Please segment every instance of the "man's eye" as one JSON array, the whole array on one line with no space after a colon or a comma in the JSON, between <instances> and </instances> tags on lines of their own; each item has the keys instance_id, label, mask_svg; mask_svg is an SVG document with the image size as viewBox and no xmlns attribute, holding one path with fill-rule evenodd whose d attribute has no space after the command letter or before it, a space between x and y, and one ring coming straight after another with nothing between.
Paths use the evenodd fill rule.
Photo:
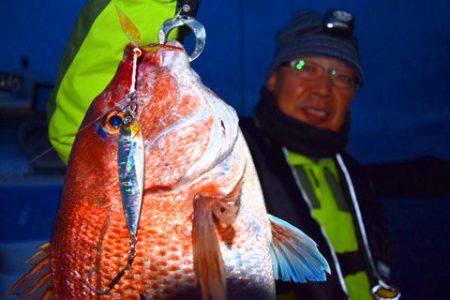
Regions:
<instances>
[{"instance_id":1,"label":"man's eye","mask_svg":"<svg viewBox=\"0 0 450 300\"><path fill-rule=\"evenodd\" d=\"M306 63L306 65L305 63L301 69L302 72L315 73L317 71L317 67L313 65Z\"/></svg>"},{"instance_id":2,"label":"man's eye","mask_svg":"<svg viewBox=\"0 0 450 300\"><path fill-rule=\"evenodd\" d=\"M351 76L347 75L348 74L343 74L341 73L336 76L337 79L343 82L349 83L353 83L353 80L352 80Z\"/></svg>"}]
</instances>

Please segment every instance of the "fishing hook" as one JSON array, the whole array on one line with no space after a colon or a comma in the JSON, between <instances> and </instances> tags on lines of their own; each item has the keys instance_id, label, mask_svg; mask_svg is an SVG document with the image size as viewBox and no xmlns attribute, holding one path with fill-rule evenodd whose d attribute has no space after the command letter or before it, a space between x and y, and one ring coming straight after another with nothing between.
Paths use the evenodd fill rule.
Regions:
<instances>
[{"instance_id":1,"label":"fishing hook","mask_svg":"<svg viewBox=\"0 0 450 300\"><path fill-rule=\"evenodd\" d=\"M136 252L137 236L135 235L131 235L130 240L130 247L128 260L126 266L122 268L122 269L111 281L107 288L102 290L97 289L90 283L90 279L96 270L92 269L91 269L86 279L86 283L90 290L94 292L98 295L104 295L110 292L114 287L120 280L124 275L127 269L131 270L131 266L136 256Z\"/></svg>"}]
</instances>

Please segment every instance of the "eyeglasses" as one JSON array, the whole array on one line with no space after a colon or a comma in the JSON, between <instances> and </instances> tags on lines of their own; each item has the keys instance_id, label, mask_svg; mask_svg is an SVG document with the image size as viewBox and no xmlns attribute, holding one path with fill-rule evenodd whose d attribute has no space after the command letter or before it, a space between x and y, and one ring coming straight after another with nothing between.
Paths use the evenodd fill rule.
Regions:
<instances>
[{"instance_id":1,"label":"eyeglasses","mask_svg":"<svg viewBox=\"0 0 450 300\"><path fill-rule=\"evenodd\" d=\"M337 86L343 88L357 88L359 83L357 77L350 73L340 70L328 68L322 65L309 61L305 59L297 59L291 61L287 63L295 75L303 79L310 80L316 80L324 76L325 73L328 73L332 79L333 83Z\"/></svg>"}]
</instances>

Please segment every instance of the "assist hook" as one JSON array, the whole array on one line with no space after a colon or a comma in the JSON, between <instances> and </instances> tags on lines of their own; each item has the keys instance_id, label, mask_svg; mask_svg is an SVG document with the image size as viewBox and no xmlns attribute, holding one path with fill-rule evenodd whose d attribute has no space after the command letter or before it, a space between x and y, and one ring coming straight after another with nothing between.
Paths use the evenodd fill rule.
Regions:
<instances>
[{"instance_id":1,"label":"assist hook","mask_svg":"<svg viewBox=\"0 0 450 300\"><path fill-rule=\"evenodd\" d=\"M94 273L96 269L91 269L85 281L85 282L91 291L98 295L105 295L109 293L120 280L124 275L127 269L131 270L131 266L136 256L136 251L137 237L133 234L130 239L130 244L129 257L126 266L122 268L120 272L116 274L116 275L111 281L109 285L104 289L103 290L97 289L91 284L90 279Z\"/></svg>"},{"instance_id":2,"label":"assist hook","mask_svg":"<svg viewBox=\"0 0 450 300\"><path fill-rule=\"evenodd\" d=\"M184 15L180 15L181 9L173 18L166 20L159 31L158 42L162 44L166 43L168 35L174 28L179 27L184 25L191 29L194 34L196 40L194 52L189 56L189 61L191 62L197 58L202 52L205 46L206 32L204 26L194 18L189 16Z\"/></svg>"}]
</instances>

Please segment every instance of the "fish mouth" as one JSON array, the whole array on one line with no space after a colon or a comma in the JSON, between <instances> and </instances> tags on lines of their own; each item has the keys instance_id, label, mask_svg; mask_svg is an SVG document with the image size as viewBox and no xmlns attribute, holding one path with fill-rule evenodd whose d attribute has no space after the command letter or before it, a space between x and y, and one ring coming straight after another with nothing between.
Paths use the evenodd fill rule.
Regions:
<instances>
[{"instance_id":1,"label":"fish mouth","mask_svg":"<svg viewBox=\"0 0 450 300\"><path fill-rule=\"evenodd\" d=\"M169 88L177 89L176 93L162 93L160 97L177 97L167 99L169 105L164 107L166 113L158 115L156 127L148 123L144 125L146 116L153 113L141 114L146 109L159 106L149 106L149 102L139 103L138 121L142 123L143 134L149 138L144 140L144 151L146 157L157 155L151 151L163 152L167 151L160 145L166 145L166 139L170 140L170 136L179 134L183 138L190 135L190 127L207 126L200 134L205 136L201 138L204 142L201 149L196 148L195 144L188 144L186 151L194 151L198 153L189 160L189 164L180 169L178 173L163 178L155 175L154 179L149 179L150 175L144 177L148 185L143 192L148 193L158 191L168 191L180 188L186 184L194 182L226 159L234 149L238 136L239 125L237 115L233 108L228 105L209 89L204 86L199 76L191 69L187 55L181 45L176 42L170 42L164 45L154 44L144 46L143 53L138 61L138 77L143 80L141 72L149 71L145 78L148 82L144 85L139 86L136 91L141 102L150 99L155 99L152 95L160 79ZM168 159L158 164L158 168L163 168L162 175L165 167L178 169L177 165L171 165L173 161ZM179 153L175 161L180 162L183 158L183 153ZM172 155L178 151L170 148L168 154ZM186 110L185 103L192 105L192 109ZM145 169L148 173L152 166L145 165ZM157 101L167 101L157 97ZM184 99L193 99L184 103ZM177 146L175 141L172 146ZM191 157L189 152L186 157ZM151 69L146 69L148 65ZM160 68L164 72L159 72Z\"/></svg>"}]
</instances>

